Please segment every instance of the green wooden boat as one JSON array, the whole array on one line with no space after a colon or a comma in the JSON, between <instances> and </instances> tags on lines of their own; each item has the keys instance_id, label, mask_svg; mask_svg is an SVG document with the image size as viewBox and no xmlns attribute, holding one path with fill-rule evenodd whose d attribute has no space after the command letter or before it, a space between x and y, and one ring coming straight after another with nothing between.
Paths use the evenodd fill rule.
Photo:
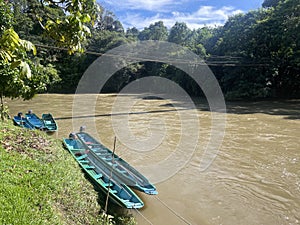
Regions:
<instances>
[{"instance_id":1,"label":"green wooden boat","mask_svg":"<svg viewBox=\"0 0 300 225\"><path fill-rule=\"evenodd\" d=\"M83 132L76 133L76 135L81 142L88 148L95 153L95 154L99 159L98 163L107 171L111 171L112 169L113 174L113 178L117 178L123 181L127 185L138 190L143 192L147 194L153 195L158 194L155 186L149 182L149 180L124 160L118 156L119 155L114 154L114 160L112 156L113 152L99 142L87 133Z\"/></svg>"},{"instance_id":2,"label":"green wooden boat","mask_svg":"<svg viewBox=\"0 0 300 225\"><path fill-rule=\"evenodd\" d=\"M129 208L133 208L137 209L141 208L145 205L140 198L126 185L117 179L110 177L110 172L103 169L99 163L99 159L96 154L92 151L86 149L81 142L72 138L67 139L63 139L64 146L66 147L78 163L82 168L102 191L107 194L109 190L109 196L112 201L122 207Z\"/></svg>"},{"instance_id":3,"label":"green wooden boat","mask_svg":"<svg viewBox=\"0 0 300 225\"><path fill-rule=\"evenodd\" d=\"M42 114L42 120L46 129L47 132L54 132L58 130L58 128L57 124L52 115L53 114L48 113L46 114Z\"/></svg>"}]
</instances>

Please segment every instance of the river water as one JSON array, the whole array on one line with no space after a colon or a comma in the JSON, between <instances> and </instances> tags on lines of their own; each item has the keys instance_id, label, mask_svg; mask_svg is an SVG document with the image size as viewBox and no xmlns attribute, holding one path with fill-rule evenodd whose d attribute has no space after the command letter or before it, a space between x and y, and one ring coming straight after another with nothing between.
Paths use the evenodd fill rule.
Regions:
<instances>
[{"instance_id":1,"label":"river water","mask_svg":"<svg viewBox=\"0 0 300 225\"><path fill-rule=\"evenodd\" d=\"M155 196L147 196L143 193L137 192L145 203L145 207L138 212L134 210L130 211L136 218L139 224L195 224L204 225L208 224L239 225L244 224L248 225L264 224L268 225L285 224L300 224L300 101L270 101L238 103L227 103L226 126L224 139L215 159L206 171L202 171L198 168L211 135L211 120L212 116L207 105L201 99L195 99L197 117L200 123L181 117L179 110L189 113L190 109L171 99L144 99L134 95L126 95L122 96L123 103L135 102L130 108L130 112L116 112L112 109L117 96L106 94L97 95L97 102L95 106L95 111L87 109L82 115L72 119L72 111L73 95L45 94L39 95L30 101L14 100L7 100L12 116L20 111L25 112L31 108L38 115L51 112L56 119L60 130L53 136L60 139L67 136L73 130L77 131L79 127L73 127L72 121L78 121L86 126L87 133L92 126L91 121L95 124L96 129L92 133L108 147L113 148L114 135L118 137L116 148L116 153L134 166L145 170L146 175L155 181L155 176L164 177L156 184L159 194ZM152 164L159 165L166 164L170 161L177 162L175 158L169 157L176 151L180 151L184 160L184 165L169 167L170 174L155 169L149 170ZM196 132L198 136L197 143L187 143L185 148L178 144L190 136L192 140ZM116 127L124 122L126 128L131 135L127 138ZM192 126L191 121L200 130L182 130L184 122ZM140 144L141 152L134 149L139 146L127 140L133 137ZM156 143L149 142L149 149L142 145L155 136ZM89 99L88 95L84 98Z\"/></svg>"}]
</instances>

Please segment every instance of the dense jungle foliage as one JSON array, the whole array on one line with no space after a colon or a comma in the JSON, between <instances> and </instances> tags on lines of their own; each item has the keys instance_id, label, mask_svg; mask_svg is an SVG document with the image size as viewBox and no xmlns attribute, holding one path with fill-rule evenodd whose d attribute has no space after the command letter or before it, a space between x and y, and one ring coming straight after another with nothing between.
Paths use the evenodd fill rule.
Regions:
<instances>
[{"instance_id":1,"label":"dense jungle foliage","mask_svg":"<svg viewBox=\"0 0 300 225\"><path fill-rule=\"evenodd\" d=\"M136 27L124 30L121 22L117 20L113 13L106 10L100 6L93 16L93 23L83 24L92 20L88 13L80 15L81 22L75 30L62 25L46 22L46 17L54 18L61 21L73 20L65 13L64 9L48 2L43 8L37 7L41 2L37 0L10 0L0 6L1 14L10 16L0 18L1 27L0 32L1 36L5 35L7 28L12 27L21 39L27 40L34 44L37 51L31 46L19 53L27 56L26 61L31 70L32 75L39 74L36 87L39 92L74 93L81 76L88 67L99 55L92 53L104 53L108 50L123 44L141 40L155 40L172 42L186 47L205 60L217 78L226 98L231 99L286 98L300 98L300 5L298 0L265 0L260 9L232 16L222 27L205 27L194 30L190 29L185 23L177 22L169 30L160 20L139 31ZM130 65L117 72L104 87L103 92L118 92L126 85L132 81L139 78L152 75L165 77L176 82L184 88L189 94L198 96L202 93L197 84L186 74L173 66L167 64L147 61ZM3 59L0 64L1 76L12 76L16 69L8 66ZM8 97L15 97L15 91L18 87L13 88L2 95ZM69 54L83 49L87 51L82 53ZM22 65L21 69L26 75L26 66ZM0 87L8 86L0 81ZM63 35L56 31L68 32ZM90 33L86 37L84 32ZM74 38L76 43L72 43ZM62 48L53 47L58 46Z\"/></svg>"}]
</instances>

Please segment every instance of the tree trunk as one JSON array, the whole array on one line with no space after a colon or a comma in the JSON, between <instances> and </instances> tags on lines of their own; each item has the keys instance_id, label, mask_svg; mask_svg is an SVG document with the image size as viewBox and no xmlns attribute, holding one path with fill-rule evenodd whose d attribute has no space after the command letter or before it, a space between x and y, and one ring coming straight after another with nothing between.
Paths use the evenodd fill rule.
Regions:
<instances>
[{"instance_id":1,"label":"tree trunk","mask_svg":"<svg viewBox=\"0 0 300 225\"><path fill-rule=\"evenodd\" d=\"M1 92L0 97L0 101L1 99L0 105L1 103L0 108L1 120L4 121L4 109L3 96Z\"/></svg>"}]
</instances>

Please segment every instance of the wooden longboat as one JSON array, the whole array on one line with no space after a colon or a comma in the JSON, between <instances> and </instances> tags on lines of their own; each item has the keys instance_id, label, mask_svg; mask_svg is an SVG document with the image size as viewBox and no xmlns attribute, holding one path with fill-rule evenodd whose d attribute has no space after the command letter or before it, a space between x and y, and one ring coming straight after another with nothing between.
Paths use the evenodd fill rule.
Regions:
<instances>
[{"instance_id":1,"label":"wooden longboat","mask_svg":"<svg viewBox=\"0 0 300 225\"><path fill-rule=\"evenodd\" d=\"M118 180L111 177L109 171L103 169L96 154L92 151L86 149L80 141L73 139L63 139L64 145L75 159L84 171L106 195L109 190L109 196L111 200L117 204L122 207L129 208L133 208L137 209L141 208L145 205L140 198L126 185Z\"/></svg>"},{"instance_id":2,"label":"wooden longboat","mask_svg":"<svg viewBox=\"0 0 300 225\"><path fill-rule=\"evenodd\" d=\"M109 149L103 145L90 135L85 132L80 132L75 134L81 142L88 148L95 153L100 160L99 163L105 167L107 171L113 170L113 177L117 177L123 181L127 185L134 188L147 194L153 195L158 194L155 186L149 182L147 178L134 168L128 163L117 155L115 153L113 158L113 152Z\"/></svg>"}]
</instances>

